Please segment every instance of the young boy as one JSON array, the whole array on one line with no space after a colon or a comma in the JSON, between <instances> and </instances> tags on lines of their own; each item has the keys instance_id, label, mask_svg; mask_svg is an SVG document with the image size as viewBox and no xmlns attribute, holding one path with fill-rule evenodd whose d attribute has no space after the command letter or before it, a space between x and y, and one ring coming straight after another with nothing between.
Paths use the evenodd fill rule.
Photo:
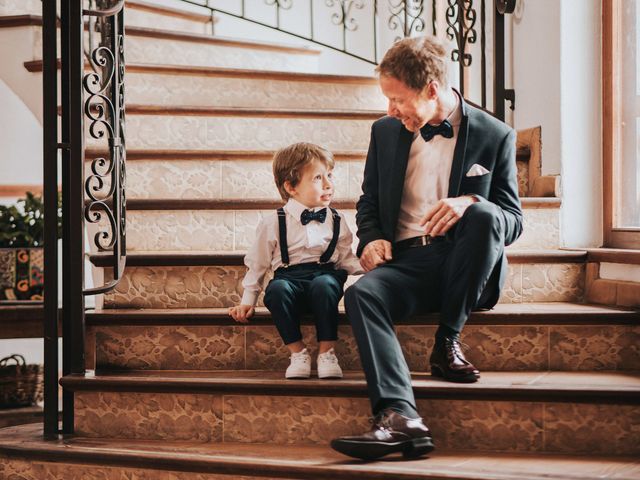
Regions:
<instances>
[{"instance_id":1,"label":"young boy","mask_svg":"<svg viewBox=\"0 0 640 480\"><path fill-rule=\"evenodd\" d=\"M230 308L229 313L237 322L244 323L251 317L267 271L274 270L274 276L266 288L264 302L271 313L281 337L291 353L290 364L285 373L285 378L310 378L311 358L303 342L300 327L300 315L311 312L314 316L319 347L317 366L319 378L342 378L342 373L334 349L337 338L338 316L338 303L343 294L343 287L348 274L363 273L358 260L351 250L352 236L343 216L329 206L334 192L332 173L334 162L332 154L324 148L308 143L297 143L282 149L275 154L273 162L274 179L285 205L262 219L257 228L256 239L245 258L248 271L243 281L244 293L240 305Z\"/></svg>"}]
</instances>

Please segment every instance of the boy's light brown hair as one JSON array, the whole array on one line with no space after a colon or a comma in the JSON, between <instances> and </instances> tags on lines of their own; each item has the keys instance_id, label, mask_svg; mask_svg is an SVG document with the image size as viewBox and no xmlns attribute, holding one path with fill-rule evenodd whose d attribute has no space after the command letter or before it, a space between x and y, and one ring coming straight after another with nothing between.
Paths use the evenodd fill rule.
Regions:
<instances>
[{"instance_id":1,"label":"boy's light brown hair","mask_svg":"<svg viewBox=\"0 0 640 480\"><path fill-rule=\"evenodd\" d=\"M308 165L315 161L320 161L329 169L333 169L335 164L333 156L331 152L324 148L314 144L301 142L293 144L281 149L274 155L273 162L273 174L276 185L283 200L287 201L290 197L284 186L285 182L289 181L292 187L296 187L300 182L304 168Z\"/></svg>"},{"instance_id":2,"label":"boy's light brown hair","mask_svg":"<svg viewBox=\"0 0 640 480\"><path fill-rule=\"evenodd\" d=\"M423 36L403 39L395 43L385 54L380 64L375 68L378 75L392 77L401 81L413 90L421 91L432 81L436 81L442 86L448 86L447 51L443 43L434 36Z\"/></svg>"}]
</instances>

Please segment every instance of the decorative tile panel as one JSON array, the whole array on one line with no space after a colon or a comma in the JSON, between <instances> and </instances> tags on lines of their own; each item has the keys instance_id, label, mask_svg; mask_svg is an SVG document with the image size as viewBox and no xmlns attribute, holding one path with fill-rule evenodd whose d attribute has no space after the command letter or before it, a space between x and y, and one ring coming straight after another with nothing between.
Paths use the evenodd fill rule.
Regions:
<instances>
[{"instance_id":1,"label":"decorative tile panel","mask_svg":"<svg viewBox=\"0 0 640 480\"><path fill-rule=\"evenodd\" d=\"M199 442L222 441L222 396L167 393L156 393L150 394L122 392L75 392L75 426L77 435L91 437L160 440L184 440Z\"/></svg>"},{"instance_id":2,"label":"decorative tile panel","mask_svg":"<svg viewBox=\"0 0 640 480\"><path fill-rule=\"evenodd\" d=\"M386 110L387 103L377 84L347 84L285 80L273 80L261 78L232 78L192 75L188 76L153 74L129 73L127 80L127 96L131 103L197 106L207 105L256 108L350 109L369 110Z\"/></svg>"},{"instance_id":3,"label":"decorative tile panel","mask_svg":"<svg viewBox=\"0 0 640 480\"><path fill-rule=\"evenodd\" d=\"M363 398L353 399L349 398L242 396L224 396L224 442L235 442L301 444L324 444L339 435L353 435L361 433L369 428L367 421L370 415L370 408L368 400Z\"/></svg>"},{"instance_id":4,"label":"decorative tile panel","mask_svg":"<svg viewBox=\"0 0 640 480\"><path fill-rule=\"evenodd\" d=\"M584 264L523 264L522 291L523 302L553 302L557 301L568 302L577 302L582 300L584 292L584 275L585 269Z\"/></svg>"},{"instance_id":5,"label":"decorative tile panel","mask_svg":"<svg viewBox=\"0 0 640 480\"><path fill-rule=\"evenodd\" d=\"M101 327L96 334L96 355L98 368L108 369L199 370L231 370L244 368L245 360L244 328L231 326L126 326L122 327Z\"/></svg>"}]
</instances>

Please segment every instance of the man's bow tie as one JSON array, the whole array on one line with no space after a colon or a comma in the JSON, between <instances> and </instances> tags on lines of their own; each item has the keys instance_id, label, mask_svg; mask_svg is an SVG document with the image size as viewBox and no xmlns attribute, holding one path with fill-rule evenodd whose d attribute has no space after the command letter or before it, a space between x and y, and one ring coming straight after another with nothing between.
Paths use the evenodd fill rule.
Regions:
<instances>
[{"instance_id":1,"label":"man's bow tie","mask_svg":"<svg viewBox=\"0 0 640 480\"><path fill-rule=\"evenodd\" d=\"M306 209L302 211L300 219L302 225L306 225L312 221L317 221L324 224L326 217L328 209L324 208L315 212Z\"/></svg>"},{"instance_id":2,"label":"man's bow tie","mask_svg":"<svg viewBox=\"0 0 640 480\"><path fill-rule=\"evenodd\" d=\"M445 119L440 125L432 126L427 123L419 130L425 142L429 142L432 139L437 135L441 135L446 138L452 138L454 134L452 125Z\"/></svg>"}]
</instances>

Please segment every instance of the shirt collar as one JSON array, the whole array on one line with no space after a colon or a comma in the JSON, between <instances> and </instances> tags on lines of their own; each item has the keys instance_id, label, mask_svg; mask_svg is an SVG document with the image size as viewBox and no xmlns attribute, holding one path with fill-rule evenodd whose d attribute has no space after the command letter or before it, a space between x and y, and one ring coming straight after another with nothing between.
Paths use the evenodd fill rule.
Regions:
<instances>
[{"instance_id":1,"label":"shirt collar","mask_svg":"<svg viewBox=\"0 0 640 480\"><path fill-rule=\"evenodd\" d=\"M302 213L305 209L311 210L310 211L314 212L325 207L308 208L301 203L291 197L287 202L283 208L288 213L299 220Z\"/></svg>"}]
</instances>

